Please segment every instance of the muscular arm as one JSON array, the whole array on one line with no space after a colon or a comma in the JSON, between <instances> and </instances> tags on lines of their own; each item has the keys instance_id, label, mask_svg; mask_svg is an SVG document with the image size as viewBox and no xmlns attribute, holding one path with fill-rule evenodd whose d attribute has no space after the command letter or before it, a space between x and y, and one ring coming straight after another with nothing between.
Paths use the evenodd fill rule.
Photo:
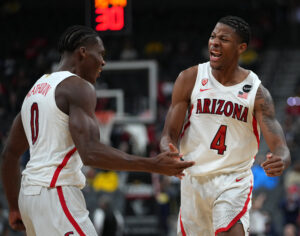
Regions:
<instances>
[{"instance_id":1,"label":"muscular arm","mask_svg":"<svg viewBox=\"0 0 300 236\"><path fill-rule=\"evenodd\" d=\"M175 83L172 95L172 102L167 114L165 123L160 144L161 151L170 151L170 143L176 147L178 143L179 136L182 130L183 125L187 110L190 104L190 98L195 82L197 74L197 66L194 66L180 73Z\"/></svg>"},{"instance_id":2,"label":"muscular arm","mask_svg":"<svg viewBox=\"0 0 300 236\"><path fill-rule=\"evenodd\" d=\"M27 141L22 122L20 113L18 114L14 121L2 154L2 162L1 171L4 190L7 198L9 207L10 215L10 224L13 229L18 230L25 229L21 221L18 205L18 198L20 186L20 163L19 163L21 155L27 150L29 146Z\"/></svg>"},{"instance_id":3,"label":"muscular arm","mask_svg":"<svg viewBox=\"0 0 300 236\"><path fill-rule=\"evenodd\" d=\"M111 170L154 172L169 175L175 175L181 173L186 168L192 165L192 162L188 162L182 163L170 157L178 156L178 153L165 153L155 158L143 158L138 156L130 155L114 148L103 144L99 140L100 136L98 122L95 116L96 96L94 89L91 85L79 78L72 78L72 80L64 80L65 84L68 88L68 90L64 90L68 101L69 125L70 131L74 142L84 164L87 165L99 168Z\"/></svg>"},{"instance_id":4,"label":"muscular arm","mask_svg":"<svg viewBox=\"0 0 300 236\"><path fill-rule=\"evenodd\" d=\"M275 110L273 102L270 94L267 89L260 85L257 91L255 102L255 116L260 126L262 133L271 152L270 154L267 154L267 159L262 165L265 171L268 176L278 176L282 174L284 169L288 167L290 163L290 153L286 143L283 131L279 123L275 117Z\"/></svg>"}]
</instances>

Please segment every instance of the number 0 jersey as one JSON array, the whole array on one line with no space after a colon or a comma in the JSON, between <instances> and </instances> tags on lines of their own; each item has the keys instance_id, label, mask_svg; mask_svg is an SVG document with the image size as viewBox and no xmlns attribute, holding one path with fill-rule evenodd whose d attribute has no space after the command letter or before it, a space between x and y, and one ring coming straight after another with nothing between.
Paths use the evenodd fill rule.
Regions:
<instances>
[{"instance_id":1,"label":"number 0 jersey","mask_svg":"<svg viewBox=\"0 0 300 236\"><path fill-rule=\"evenodd\" d=\"M261 83L256 74L251 71L245 80L238 84L231 86L224 86L215 79L211 71L210 62L198 64L198 72L194 87L191 96L191 101L188 119L184 126L181 136L180 145L180 152L184 154L184 159L188 161L195 161L195 165L185 170L192 175L198 176L218 173L241 172L250 169L252 165L259 146L260 129L254 116L254 105L256 93L258 88Z\"/></svg>"},{"instance_id":2,"label":"number 0 jersey","mask_svg":"<svg viewBox=\"0 0 300 236\"><path fill-rule=\"evenodd\" d=\"M38 80L30 90L24 100L21 111L22 122L28 142L30 146L30 159L22 173L23 177L23 184L28 185L37 185L49 187L68 185L76 186L83 189L85 183L85 177L81 171L81 168L83 164L71 137L69 129L69 116L64 113L57 107L55 99L55 91L58 84L68 77L76 75L66 71L44 75Z\"/></svg>"}]
</instances>

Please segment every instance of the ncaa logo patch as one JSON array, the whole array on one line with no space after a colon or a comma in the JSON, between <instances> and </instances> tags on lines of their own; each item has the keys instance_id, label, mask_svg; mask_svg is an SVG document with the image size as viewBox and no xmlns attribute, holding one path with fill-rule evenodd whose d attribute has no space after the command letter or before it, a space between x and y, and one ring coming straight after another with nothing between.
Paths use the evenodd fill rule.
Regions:
<instances>
[{"instance_id":1,"label":"ncaa logo patch","mask_svg":"<svg viewBox=\"0 0 300 236\"><path fill-rule=\"evenodd\" d=\"M205 78L204 79L203 78L201 82L204 87L207 83L209 81L207 80L209 79Z\"/></svg>"}]
</instances>

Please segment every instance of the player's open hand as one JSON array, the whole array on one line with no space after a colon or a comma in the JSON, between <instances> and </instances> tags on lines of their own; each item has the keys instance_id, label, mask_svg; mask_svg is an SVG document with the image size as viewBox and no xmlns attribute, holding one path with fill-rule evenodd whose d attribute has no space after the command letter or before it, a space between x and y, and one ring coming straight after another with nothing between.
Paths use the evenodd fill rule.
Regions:
<instances>
[{"instance_id":1,"label":"player's open hand","mask_svg":"<svg viewBox=\"0 0 300 236\"><path fill-rule=\"evenodd\" d=\"M195 164L194 162L188 161L181 161L182 155L183 154L179 154L177 148L173 145L170 144L170 152L164 152L160 154L153 159L155 162L156 172L162 174L170 176L175 176L179 178L184 177L183 170Z\"/></svg>"},{"instance_id":2,"label":"player's open hand","mask_svg":"<svg viewBox=\"0 0 300 236\"><path fill-rule=\"evenodd\" d=\"M9 214L9 224L11 227L13 229L17 231L21 231L25 230L25 227L21 218L20 212L17 210L13 210L15 211L10 211Z\"/></svg>"},{"instance_id":3,"label":"player's open hand","mask_svg":"<svg viewBox=\"0 0 300 236\"><path fill-rule=\"evenodd\" d=\"M285 164L281 157L273 154L274 153L268 153L266 156L267 160L261 164L261 165L265 172L267 176L271 177L280 176L283 172L285 168Z\"/></svg>"}]
</instances>

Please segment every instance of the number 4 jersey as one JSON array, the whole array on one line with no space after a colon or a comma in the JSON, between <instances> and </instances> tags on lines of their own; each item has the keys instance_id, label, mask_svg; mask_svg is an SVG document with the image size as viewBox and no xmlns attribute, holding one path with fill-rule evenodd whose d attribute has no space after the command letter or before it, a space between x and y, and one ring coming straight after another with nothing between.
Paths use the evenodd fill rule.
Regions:
<instances>
[{"instance_id":1,"label":"number 4 jersey","mask_svg":"<svg viewBox=\"0 0 300 236\"><path fill-rule=\"evenodd\" d=\"M181 135L180 146L180 152L184 154L184 159L188 161L194 161L197 163L186 170L189 174L198 176L210 174L236 172L241 172L250 169L252 165L259 146L260 129L254 116L254 105L256 93L259 86L260 82L256 74L251 71L245 80L240 83L233 86L224 86L215 79L211 71L210 62L198 64L198 72L196 80L191 96L191 101L189 114Z\"/></svg>"},{"instance_id":2,"label":"number 4 jersey","mask_svg":"<svg viewBox=\"0 0 300 236\"><path fill-rule=\"evenodd\" d=\"M65 71L45 75L40 78L29 91L24 100L21 111L22 122L30 148L30 159L26 166L25 170L22 172L23 178L22 184L29 185L36 185L50 187L68 185L77 186L81 188L85 186L85 178L81 171L82 162L76 149L70 134L69 127L69 116L64 113L57 107L55 97L55 92L57 85L65 79L71 76L77 76L69 72Z\"/></svg>"}]
</instances>

